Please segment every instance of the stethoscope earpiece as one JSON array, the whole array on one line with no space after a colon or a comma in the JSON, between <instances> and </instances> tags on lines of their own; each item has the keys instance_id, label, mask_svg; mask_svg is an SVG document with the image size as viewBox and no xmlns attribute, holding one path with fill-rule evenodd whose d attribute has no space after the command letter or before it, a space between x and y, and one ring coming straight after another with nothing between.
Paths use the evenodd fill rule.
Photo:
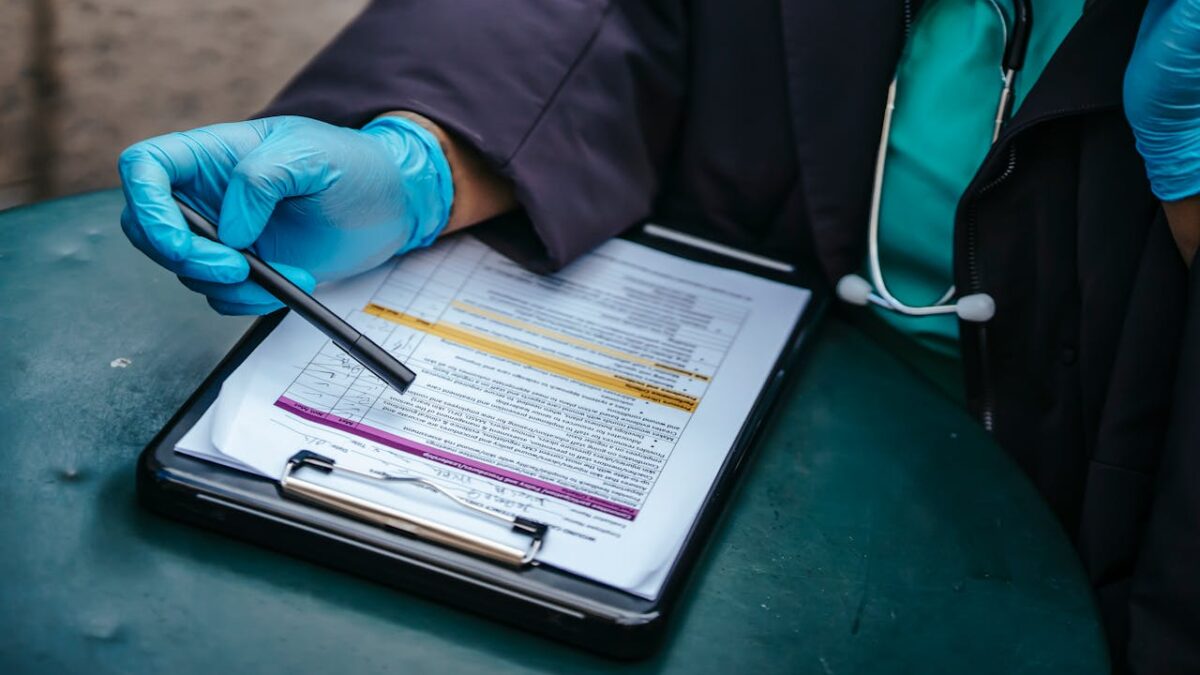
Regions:
<instances>
[{"instance_id":1,"label":"stethoscope earpiece","mask_svg":"<svg viewBox=\"0 0 1200 675\"><path fill-rule=\"evenodd\" d=\"M955 314L964 321L979 323L986 322L992 319L995 313L995 301L989 294L979 293L963 296L953 303L943 302L931 306L913 307L886 298L875 292L870 282L856 274L846 274L836 284L836 293L841 300L849 304L864 306L870 303L909 316L926 316L944 314Z\"/></svg>"},{"instance_id":2,"label":"stethoscope earpiece","mask_svg":"<svg viewBox=\"0 0 1200 675\"><path fill-rule=\"evenodd\" d=\"M989 294L979 293L964 296L960 298L952 305L958 317L964 321L982 323L991 320L995 314L995 301Z\"/></svg>"},{"instance_id":3,"label":"stethoscope earpiece","mask_svg":"<svg viewBox=\"0 0 1200 675\"><path fill-rule=\"evenodd\" d=\"M861 306L867 305L873 293L870 283L862 277L856 274L849 274L842 277L837 284L836 293L841 300L850 304Z\"/></svg>"}]
</instances>

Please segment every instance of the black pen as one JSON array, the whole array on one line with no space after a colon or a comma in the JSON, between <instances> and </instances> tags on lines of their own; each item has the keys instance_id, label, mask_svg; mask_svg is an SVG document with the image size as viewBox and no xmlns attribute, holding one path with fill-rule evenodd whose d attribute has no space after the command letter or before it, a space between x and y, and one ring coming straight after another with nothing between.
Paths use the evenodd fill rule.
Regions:
<instances>
[{"instance_id":1,"label":"black pen","mask_svg":"<svg viewBox=\"0 0 1200 675\"><path fill-rule=\"evenodd\" d=\"M398 392L403 393L415 379L416 374L393 356L293 283L250 251L239 250L249 265L249 278L260 285L272 295L327 336L347 354ZM220 244L217 227L187 205L176 199L185 221L194 233Z\"/></svg>"}]
</instances>

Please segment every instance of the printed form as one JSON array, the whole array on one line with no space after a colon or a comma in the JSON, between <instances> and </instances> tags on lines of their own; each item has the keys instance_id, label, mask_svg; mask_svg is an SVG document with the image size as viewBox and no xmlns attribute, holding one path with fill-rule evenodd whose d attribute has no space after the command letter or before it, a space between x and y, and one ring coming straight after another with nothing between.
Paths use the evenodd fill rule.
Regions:
<instances>
[{"instance_id":1,"label":"printed form","mask_svg":"<svg viewBox=\"0 0 1200 675\"><path fill-rule=\"evenodd\" d=\"M548 523L551 529L537 560L644 597L654 599L734 440L810 296L807 290L685 259L620 239L607 242L554 276L530 273L473 238L459 235L355 278L319 289L317 297L419 374L406 394L397 395L301 319L288 316L226 381L216 402L176 449L277 479L292 454L306 448L362 470L429 478L475 505ZM521 547L525 541L494 523L412 484L383 484L335 474L319 478L330 486Z\"/></svg>"}]
</instances>

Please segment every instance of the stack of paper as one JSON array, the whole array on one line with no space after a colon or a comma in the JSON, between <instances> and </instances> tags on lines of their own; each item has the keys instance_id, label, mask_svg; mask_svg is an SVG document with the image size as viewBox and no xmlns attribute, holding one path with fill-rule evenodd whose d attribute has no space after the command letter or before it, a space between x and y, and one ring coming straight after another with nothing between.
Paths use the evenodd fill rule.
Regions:
<instances>
[{"instance_id":1,"label":"stack of paper","mask_svg":"<svg viewBox=\"0 0 1200 675\"><path fill-rule=\"evenodd\" d=\"M290 455L308 448L357 469L425 477L486 508L529 517L552 526L538 560L647 598L655 597L729 449L810 295L806 290L680 258L620 239L605 244L554 276L539 276L524 270L471 237L459 236L317 292L319 299L418 373L408 393L397 395L299 318L290 315L225 382L217 401L178 445L176 450L277 479ZM383 484L335 475L326 480L339 489L523 547L521 538L437 495L408 484Z\"/></svg>"}]
</instances>

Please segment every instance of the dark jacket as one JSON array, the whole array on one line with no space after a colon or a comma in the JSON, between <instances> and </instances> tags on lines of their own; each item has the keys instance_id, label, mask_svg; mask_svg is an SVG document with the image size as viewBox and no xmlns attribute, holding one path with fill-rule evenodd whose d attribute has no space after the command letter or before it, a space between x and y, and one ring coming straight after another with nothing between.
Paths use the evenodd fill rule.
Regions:
<instances>
[{"instance_id":1,"label":"dark jacket","mask_svg":"<svg viewBox=\"0 0 1200 675\"><path fill-rule=\"evenodd\" d=\"M532 267L557 267L628 226L648 218L698 228L740 246L820 264L831 283L863 261L868 201L885 96L915 5L901 0L608 1L604 0L439 0L432 2L375 2L292 82L264 114L301 114L344 125L360 125L381 112L404 109L427 115L473 146L514 184L524 214L489 233L493 241ZM1148 185L1121 109L1121 82L1144 3L1135 0L1095 0L1066 39L963 195L955 222L955 281L960 289L992 293L998 310L989 324L961 326L968 404L1034 482L1072 537L1094 584L1118 666L1129 658L1144 672L1200 671L1200 498L1189 489L1198 484L1200 424L1181 414L1167 439L1186 299L1186 273ZM1181 379L1177 401L1200 404L1200 394ZM1200 369L1200 355L1184 354L1183 363Z\"/></svg>"}]
</instances>

